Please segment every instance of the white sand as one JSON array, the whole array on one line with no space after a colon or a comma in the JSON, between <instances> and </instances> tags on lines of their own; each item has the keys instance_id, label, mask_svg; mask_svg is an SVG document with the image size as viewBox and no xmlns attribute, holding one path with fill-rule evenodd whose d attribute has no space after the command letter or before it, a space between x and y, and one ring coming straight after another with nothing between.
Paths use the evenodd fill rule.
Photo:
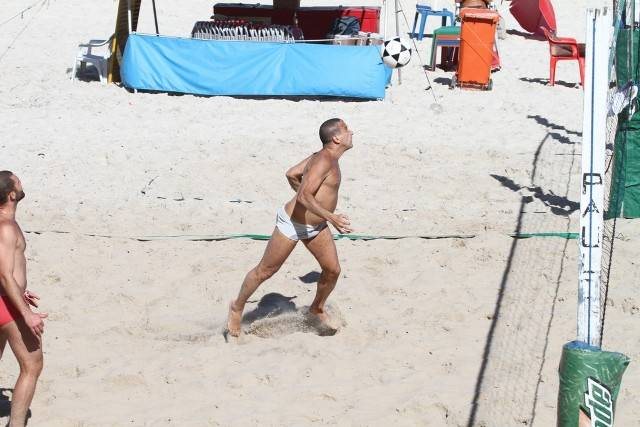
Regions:
<instances>
[{"instance_id":1,"label":"white sand","mask_svg":"<svg viewBox=\"0 0 640 427\"><path fill-rule=\"evenodd\" d=\"M50 313L45 336L45 368L32 406L34 426L212 425L229 426L467 426L474 413L475 426L554 425L561 345L575 337L578 244L558 239L513 240L507 236L519 226L521 231L578 231L578 212L562 215L578 202L583 91L572 86L578 79L577 63L560 63L557 87L548 87L548 44L511 33L500 45L503 70L493 75L494 91L485 93L447 89L450 73L430 72L431 92L416 57L403 73L404 84L390 88L383 102L291 101L132 94L116 86L68 80L76 43L112 34L116 3L109 1L52 0L48 6L0 28L0 168L14 170L22 179L28 197L20 204L19 221L27 233L30 287L43 296L42 309ZM280 317L255 322L240 341L226 344L220 333L229 299L235 294L246 271L258 261L266 243L248 240L209 242L128 240L126 236L247 233L270 234L277 208L292 195L283 176L286 168L318 148L317 129L323 119L342 116L356 132L354 149L343 157L343 185L338 210L350 216L358 234L469 234L473 239L337 242L344 275L330 300L332 310L345 324L335 337L320 337L302 323L300 310L312 300L314 285L299 279L319 268L301 246L280 272L255 294L254 302L272 292L293 298ZM634 360L625 375L618 403L617 426L640 424L640 356L637 223L620 220L604 347L626 353ZM194 21L208 17L212 1L159 1L160 30L180 36L189 33ZM583 39L585 1L555 1L560 34ZM0 387L12 389L18 368L9 351L0 364ZM22 0L4 0L0 22L25 6ZM151 2L145 1L140 29L152 31ZM520 208L523 195L567 197L545 203L538 198ZM507 179L524 189L515 192L500 184ZM426 59L430 41L420 43L420 53ZM434 93L443 112L433 111ZM520 30L508 15L507 28ZM495 318L501 288L503 297Z\"/></svg>"}]
</instances>

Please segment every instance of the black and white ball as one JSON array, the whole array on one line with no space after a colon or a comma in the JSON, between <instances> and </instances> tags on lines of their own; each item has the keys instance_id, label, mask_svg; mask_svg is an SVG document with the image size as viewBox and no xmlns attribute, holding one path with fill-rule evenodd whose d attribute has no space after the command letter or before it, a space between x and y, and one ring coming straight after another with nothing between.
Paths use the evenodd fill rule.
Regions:
<instances>
[{"instance_id":1,"label":"black and white ball","mask_svg":"<svg viewBox=\"0 0 640 427\"><path fill-rule=\"evenodd\" d=\"M411 48L410 41L399 37L395 37L384 41L382 57L383 62L388 66L392 68L399 68L408 64L411 58L412 49Z\"/></svg>"}]
</instances>

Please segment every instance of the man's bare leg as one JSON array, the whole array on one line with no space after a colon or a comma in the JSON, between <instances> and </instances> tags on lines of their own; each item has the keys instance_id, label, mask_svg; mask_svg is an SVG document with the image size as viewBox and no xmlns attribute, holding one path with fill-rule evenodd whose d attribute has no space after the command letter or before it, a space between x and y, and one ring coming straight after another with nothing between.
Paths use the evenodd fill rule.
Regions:
<instances>
[{"instance_id":1,"label":"man's bare leg","mask_svg":"<svg viewBox=\"0 0 640 427\"><path fill-rule=\"evenodd\" d=\"M247 273L243 282L237 298L230 302L227 328L230 335L235 336L239 336L240 332L242 315L246 302L261 284L272 276L277 272L296 246L297 242L289 239L285 236L276 228L275 228L265 250L264 254L259 264Z\"/></svg>"},{"instance_id":2,"label":"man's bare leg","mask_svg":"<svg viewBox=\"0 0 640 427\"><path fill-rule=\"evenodd\" d=\"M309 250L319 263L322 271L317 284L317 291L314 300L309 308L311 314L317 316L320 321L327 326L330 326L330 320L324 309L327 298L331 293L335 287L341 271L334 240L329 227L325 227L317 236L312 239L303 241L307 249Z\"/></svg>"},{"instance_id":3,"label":"man's bare leg","mask_svg":"<svg viewBox=\"0 0 640 427\"><path fill-rule=\"evenodd\" d=\"M36 388L36 384L43 367L43 358L41 346L38 340L22 322L15 321L0 327L0 335L6 337L13 352L20 366L20 373L12 394L10 419L9 427L25 427L27 414Z\"/></svg>"}]
</instances>

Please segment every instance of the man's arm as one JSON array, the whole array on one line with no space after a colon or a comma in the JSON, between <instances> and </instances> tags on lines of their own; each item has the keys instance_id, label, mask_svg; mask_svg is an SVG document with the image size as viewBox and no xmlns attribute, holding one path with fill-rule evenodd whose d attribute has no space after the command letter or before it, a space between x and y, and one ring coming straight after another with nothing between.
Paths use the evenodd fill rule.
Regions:
<instances>
[{"instance_id":1,"label":"man's arm","mask_svg":"<svg viewBox=\"0 0 640 427\"><path fill-rule=\"evenodd\" d=\"M31 311L23 296L23 293L15 279L13 273L14 273L15 255L19 231L14 225L5 223L0 226L0 284L5 294L11 303L19 312L34 335L40 336L43 330L44 324L42 320L46 315L35 314Z\"/></svg>"},{"instance_id":2,"label":"man's arm","mask_svg":"<svg viewBox=\"0 0 640 427\"><path fill-rule=\"evenodd\" d=\"M309 160L313 157L314 153L303 160L294 166L289 169L286 173L286 177L292 189L297 192L301 184L304 171Z\"/></svg>"},{"instance_id":3,"label":"man's arm","mask_svg":"<svg viewBox=\"0 0 640 427\"><path fill-rule=\"evenodd\" d=\"M315 194L318 190L328 175L331 169L331 161L324 157L318 156L311 164L299 186L297 194L297 202L303 205L308 211L328 221L331 213L322 207L315 197Z\"/></svg>"}]
</instances>

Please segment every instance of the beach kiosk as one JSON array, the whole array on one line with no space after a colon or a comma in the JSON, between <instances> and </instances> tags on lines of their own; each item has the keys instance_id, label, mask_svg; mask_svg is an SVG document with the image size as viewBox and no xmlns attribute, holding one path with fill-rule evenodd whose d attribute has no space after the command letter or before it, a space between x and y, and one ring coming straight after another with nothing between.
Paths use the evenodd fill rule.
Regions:
<instances>
[{"instance_id":1,"label":"beach kiosk","mask_svg":"<svg viewBox=\"0 0 640 427\"><path fill-rule=\"evenodd\" d=\"M383 99L391 71L381 60L380 47L375 45L340 45L307 40L286 42L272 41L235 40L231 37L226 40L212 40L138 33L137 28L141 0L120 0L109 75L110 81L121 81L126 88L137 90L192 94L261 97L322 97L326 96L367 99ZM299 7L299 1L276 1L270 12L270 18L280 22L298 15L308 28L312 28L314 12L326 20L327 10L310 11ZM226 5L226 13L235 6ZM214 8L214 16L220 12Z\"/></svg>"}]
</instances>

